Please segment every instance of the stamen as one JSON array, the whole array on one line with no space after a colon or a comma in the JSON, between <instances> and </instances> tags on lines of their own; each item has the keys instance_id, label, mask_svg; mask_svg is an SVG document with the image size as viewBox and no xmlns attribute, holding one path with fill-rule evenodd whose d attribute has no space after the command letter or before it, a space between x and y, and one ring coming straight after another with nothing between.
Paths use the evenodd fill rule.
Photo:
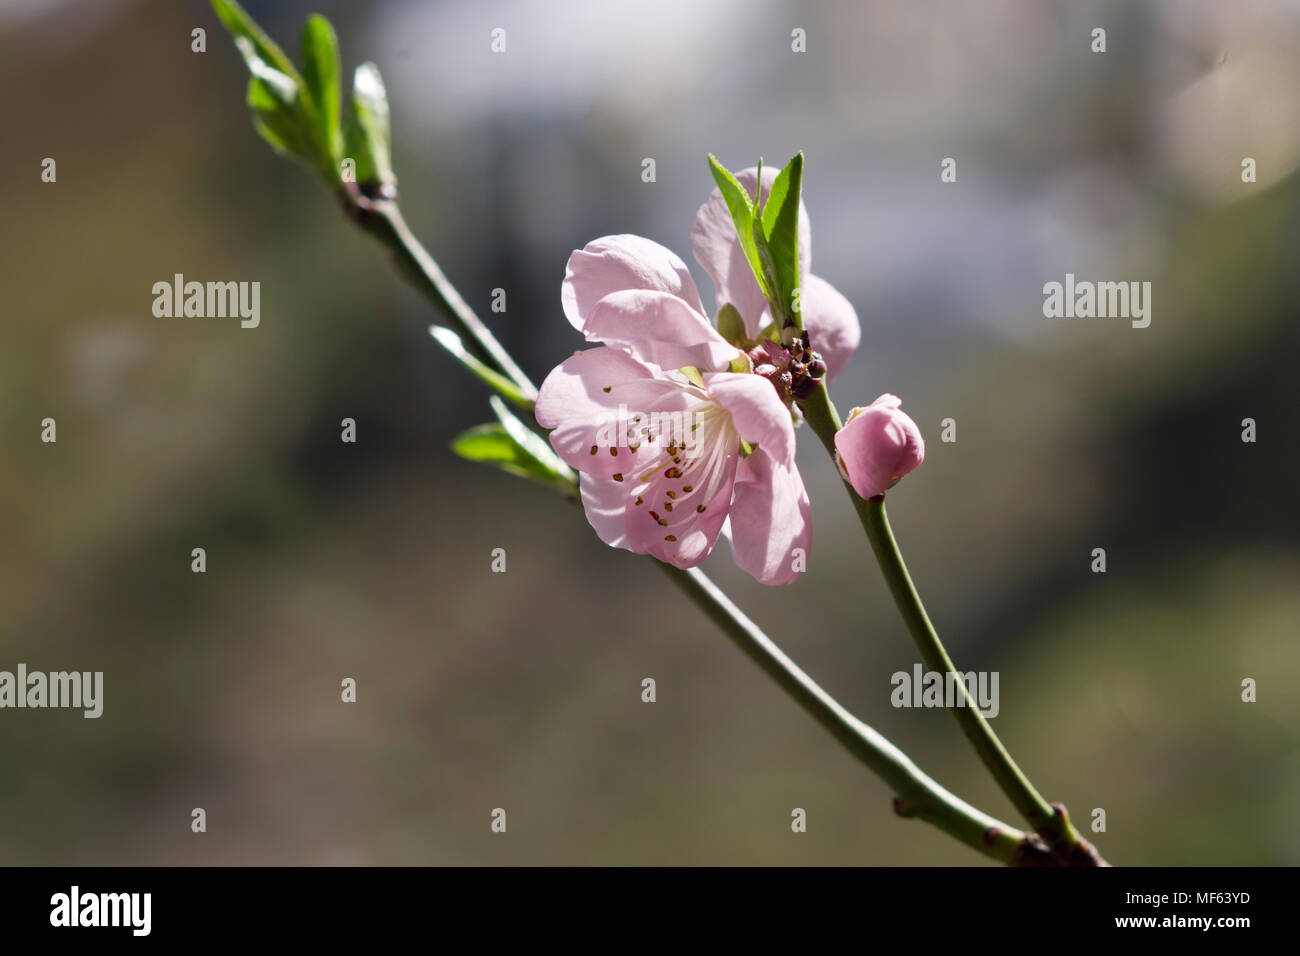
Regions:
<instances>
[{"instance_id":1,"label":"stamen","mask_svg":"<svg viewBox=\"0 0 1300 956\"><path fill-rule=\"evenodd\" d=\"M624 478L623 473L616 473L612 475L613 479L617 482L623 482Z\"/></svg>"}]
</instances>

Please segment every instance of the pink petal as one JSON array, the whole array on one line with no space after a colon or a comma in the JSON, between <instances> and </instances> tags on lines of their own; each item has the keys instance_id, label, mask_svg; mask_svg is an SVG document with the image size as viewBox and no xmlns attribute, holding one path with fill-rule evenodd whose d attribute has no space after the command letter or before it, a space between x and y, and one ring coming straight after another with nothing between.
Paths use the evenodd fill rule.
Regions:
<instances>
[{"instance_id":1,"label":"pink petal","mask_svg":"<svg viewBox=\"0 0 1300 956\"><path fill-rule=\"evenodd\" d=\"M540 389L535 411L538 424L552 430L549 437L552 447L570 466L582 472L608 478L615 474L636 471L635 454L627 447L620 447L620 435L626 433L619 418L621 405L634 414L671 400L680 391L673 383L657 378L661 373L642 364L621 350L610 348L595 348L572 355L549 374Z\"/></svg>"},{"instance_id":2,"label":"pink petal","mask_svg":"<svg viewBox=\"0 0 1300 956\"><path fill-rule=\"evenodd\" d=\"M883 494L902 477L917 467L924 460L925 446L918 426L901 408L901 402L896 396L885 394L867 407L853 409L846 424L834 437L840 471L862 498L869 498Z\"/></svg>"},{"instance_id":3,"label":"pink petal","mask_svg":"<svg viewBox=\"0 0 1300 956\"><path fill-rule=\"evenodd\" d=\"M637 494L642 503L627 508L626 534L634 550L652 555L660 560L680 568L694 567L704 560L711 551L727 518L739 454L718 448L706 467L674 479L666 477L662 468ZM670 490L676 498L668 496Z\"/></svg>"},{"instance_id":4,"label":"pink petal","mask_svg":"<svg viewBox=\"0 0 1300 956\"><path fill-rule=\"evenodd\" d=\"M809 334L812 346L821 355L827 366L827 381L832 381L847 364L860 342L861 332L858 317L851 303L827 281L811 274L801 278L800 300L804 327Z\"/></svg>"},{"instance_id":5,"label":"pink petal","mask_svg":"<svg viewBox=\"0 0 1300 956\"><path fill-rule=\"evenodd\" d=\"M612 293L602 298L588 314L582 333L589 339L625 349L641 360L669 370L693 365L704 371L726 368L740 353L722 338L701 313L677 296L661 291L630 290Z\"/></svg>"},{"instance_id":6,"label":"pink petal","mask_svg":"<svg viewBox=\"0 0 1300 956\"><path fill-rule=\"evenodd\" d=\"M736 228L720 191L716 187L697 213L691 234L692 249L698 262L709 274L715 285L717 310L728 302L737 309L744 320L749 337L755 339L761 327L770 321L766 303L737 237ZM810 267L810 224L805 205L800 201L798 232L800 275L807 275ZM737 181L753 198L757 179L757 169L752 167L736 174ZM764 166L762 199L766 201L767 193L780 170Z\"/></svg>"},{"instance_id":7,"label":"pink petal","mask_svg":"<svg viewBox=\"0 0 1300 956\"><path fill-rule=\"evenodd\" d=\"M614 235L594 240L572 254L568 261L561 297L564 312L573 326L581 331L589 314L599 300L610 293L625 290L657 290L677 296L698 312L704 312L696 286L685 263L670 250L648 239L633 235Z\"/></svg>"},{"instance_id":8,"label":"pink petal","mask_svg":"<svg viewBox=\"0 0 1300 956\"><path fill-rule=\"evenodd\" d=\"M810 552L812 531L810 502L797 467L780 463L764 452L758 451L743 460L739 467L730 514L733 555L737 565L764 584L777 585L790 583L799 577Z\"/></svg>"},{"instance_id":9,"label":"pink petal","mask_svg":"<svg viewBox=\"0 0 1300 956\"><path fill-rule=\"evenodd\" d=\"M608 478L597 478L582 472L579 476L581 497L587 519L602 541L613 547L635 551L626 534L626 513L630 503L628 484L616 482Z\"/></svg>"},{"instance_id":10,"label":"pink petal","mask_svg":"<svg viewBox=\"0 0 1300 956\"><path fill-rule=\"evenodd\" d=\"M734 427L745 440L762 448L778 462L786 465L794 463L795 437L790 413L778 395L774 386L765 378L754 374L716 373L705 377L706 387L715 400L730 414Z\"/></svg>"}]
</instances>

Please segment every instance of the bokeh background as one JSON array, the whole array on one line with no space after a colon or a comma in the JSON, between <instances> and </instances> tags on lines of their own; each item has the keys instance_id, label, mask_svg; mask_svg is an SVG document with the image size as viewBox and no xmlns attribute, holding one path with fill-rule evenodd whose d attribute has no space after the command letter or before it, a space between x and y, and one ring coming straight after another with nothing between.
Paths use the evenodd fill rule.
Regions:
<instances>
[{"instance_id":1,"label":"bokeh background","mask_svg":"<svg viewBox=\"0 0 1300 956\"><path fill-rule=\"evenodd\" d=\"M447 441L490 415L486 393L426 336L434 314L304 170L276 156L254 135L243 104L245 70L206 3L6 0L0 6L3 321L0 325L0 668L104 670L106 712L0 711L0 862L32 864L977 864L983 859L925 825L892 816L888 789L853 761L642 560L601 546L579 513L542 489L454 458ZM392 102L396 164L407 220L535 379L580 344L558 308L567 254L601 234L639 232L688 256L691 219L710 189L706 152L735 168L804 151L815 269L854 301L864 344L832 392L843 409L895 391L925 431L929 460L890 495L892 520L932 615L962 668L1001 672L1000 734L1041 789L1086 824L1094 807L1108 812L1098 845L1115 864L1300 863L1300 525L1295 504L1300 212L1300 6L1291 2L929 3L265 2L247 7L288 50L313 9L335 21L347 73L367 58L380 64ZM793 588L765 589L735 569L723 544L705 567L814 677L941 781L999 817L1013 814L944 712L891 709L889 676L917 660L829 463L807 432L799 450L817 521L810 572ZM1153 323L1043 318L1041 286L1065 276L1153 282ZM262 282L262 324L152 317L153 282L186 278ZM939 161L958 158L958 183L940 183ZM491 28L507 29L507 54L489 53ZM358 420L359 442L339 442L341 418ZM39 442L43 417L58 420L58 444ZM790 833L791 808L808 810L808 833ZM508 834L489 833L494 807L508 810ZM1092 548L1107 549L1108 573L1090 573ZM487 311L494 287L507 289L508 312ZM1258 680L1258 703L1240 702L1242 678ZM358 680L358 703L339 702L345 676ZM40 182L42 158L57 159L57 184ZM207 548L208 573L190 573L195 546ZM1258 161L1258 183L1240 182L1244 156ZM207 810L208 833L190 832L193 807ZM495 547L507 549L508 573L489 572ZM207 29L207 53L190 52L193 27ZM645 676L657 679L658 703L639 700ZM1089 51L1095 26L1107 29L1107 53ZM1258 442L1239 440L1244 417L1257 419ZM806 29L808 53L791 53L793 28ZM945 417L957 420L957 442L938 441ZM656 159L657 183L641 182L642 158Z\"/></svg>"}]
</instances>

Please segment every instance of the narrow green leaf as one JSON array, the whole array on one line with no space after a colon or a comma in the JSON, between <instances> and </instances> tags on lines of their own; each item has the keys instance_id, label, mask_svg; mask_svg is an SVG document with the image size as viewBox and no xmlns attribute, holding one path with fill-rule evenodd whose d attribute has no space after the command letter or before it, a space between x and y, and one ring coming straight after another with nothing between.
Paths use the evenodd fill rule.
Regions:
<instances>
[{"instance_id":1,"label":"narrow green leaf","mask_svg":"<svg viewBox=\"0 0 1300 956\"><path fill-rule=\"evenodd\" d=\"M530 431L509 412L501 401L493 396L493 407L501 421L476 426L458 436L451 444L452 450L462 458L496 467L515 475L527 478L570 496L576 495L576 483L567 466L554 455L544 441ZM545 451L546 458L538 458L539 444Z\"/></svg>"},{"instance_id":2,"label":"narrow green leaf","mask_svg":"<svg viewBox=\"0 0 1300 956\"><path fill-rule=\"evenodd\" d=\"M253 125L261 137L280 153L310 161L314 154L314 144L307 130L303 128L298 115L291 107L286 105L276 88L257 76L250 76L246 100L251 109Z\"/></svg>"},{"instance_id":3,"label":"narrow green leaf","mask_svg":"<svg viewBox=\"0 0 1300 956\"><path fill-rule=\"evenodd\" d=\"M721 165L713 155L709 153L708 157L712 174L732 217L742 249L764 294L768 295L767 285L754 237L755 215L753 201L731 172Z\"/></svg>"},{"instance_id":4,"label":"narrow green leaf","mask_svg":"<svg viewBox=\"0 0 1300 956\"><path fill-rule=\"evenodd\" d=\"M252 42L243 36L235 38L235 43L253 77L259 80L278 103L296 113L298 109L300 86L292 77L273 67L260 55Z\"/></svg>"},{"instance_id":5,"label":"narrow green leaf","mask_svg":"<svg viewBox=\"0 0 1300 956\"><path fill-rule=\"evenodd\" d=\"M769 258L775 287L772 291L779 301L781 314L791 317L797 326L802 327L801 317L792 307L800 283L798 249L798 227L803 165L802 150L783 168L774 181L762 212L762 227L768 255L762 258Z\"/></svg>"},{"instance_id":6,"label":"narrow green leaf","mask_svg":"<svg viewBox=\"0 0 1300 956\"><path fill-rule=\"evenodd\" d=\"M775 319L784 326L789 315L789 310L785 305L785 299L781 294L776 272L774 258L763 231L761 219L757 218L753 222L752 236L760 266L758 275L761 276L759 284L763 290Z\"/></svg>"},{"instance_id":7,"label":"narrow green leaf","mask_svg":"<svg viewBox=\"0 0 1300 956\"><path fill-rule=\"evenodd\" d=\"M529 411L533 408L534 402L522 393L513 382L479 360L466 349L460 336L453 330L432 324L429 329L431 336L445 349L481 380L497 391L519 407Z\"/></svg>"},{"instance_id":8,"label":"narrow green leaf","mask_svg":"<svg viewBox=\"0 0 1300 956\"><path fill-rule=\"evenodd\" d=\"M450 445L454 453L467 460L493 465L513 474L541 481L550 485L553 478L520 448L500 423L494 422L473 427L455 438Z\"/></svg>"},{"instance_id":9,"label":"narrow green leaf","mask_svg":"<svg viewBox=\"0 0 1300 956\"><path fill-rule=\"evenodd\" d=\"M372 63L364 63L355 70L350 112L346 130L345 154L354 160L358 184L392 184L396 182L391 167L389 106L385 88L378 68Z\"/></svg>"},{"instance_id":10,"label":"narrow green leaf","mask_svg":"<svg viewBox=\"0 0 1300 956\"><path fill-rule=\"evenodd\" d=\"M335 177L339 176L339 163L342 152L340 70L337 38L329 20L318 14L312 14L306 21L302 36L302 46L304 58L304 82L315 106L316 139Z\"/></svg>"},{"instance_id":11,"label":"narrow green leaf","mask_svg":"<svg viewBox=\"0 0 1300 956\"><path fill-rule=\"evenodd\" d=\"M259 57L274 69L287 76L297 85L302 85L302 78L298 73L292 62L283 52L261 29L235 0L211 0L214 11L233 38L246 38L252 45Z\"/></svg>"},{"instance_id":12,"label":"narrow green leaf","mask_svg":"<svg viewBox=\"0 0 1300 956\"><path fill-rule=\"evenodd\" d=\"M567 464L556 454L547 441L533 431L515 416L497 396L491 396L488 401L499 421L523 452L529 456L542 468L552 475L555 483L567 490L576 487L576 477Z\"/></svg>"}]
</instances>

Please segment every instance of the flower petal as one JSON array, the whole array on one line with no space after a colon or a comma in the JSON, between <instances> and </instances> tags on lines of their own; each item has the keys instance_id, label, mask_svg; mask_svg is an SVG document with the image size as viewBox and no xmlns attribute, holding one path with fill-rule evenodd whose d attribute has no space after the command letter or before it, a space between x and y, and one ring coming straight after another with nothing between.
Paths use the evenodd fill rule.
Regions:
<instances>
[{"instance_id":1,"label":"flower petal","mask_svg":"<svg viewBox=\"0 0 1300 956\"><path fill-rule=\"evenodd\" d=\"M760 329L771 320L766 300L762 294L738 239L735 225L720 191L716 187L698 211L691 233L692 250L698 262L709 274L715 285L717 310L729 302L738 310L745 323L749 339L756 339ZM807 275L810 267L810 224L806 208L800 200L798 231L800 275ZM753 198L757 181L757 169L752 167L735 174L739 183ZM769 190L779 171L771 167L764 167L762 197L765 202Z\"/></svg>"},{"instance_id":2,"label":"flower petal","mask_svg":"<svg viewBox=\"0 0 1300 956\"><path fill-rule=\"evenodd\" d=\"M812 531L810 502L799 471L793 464L782 464L761 450L746 457L739 465L730 514L733 555L737 565L764 584L773 585L787 584L798 578L804 569L811 545Z\"/></svg>"},{"instance_id":3,"label":"flower petal","mask_svg":"<svg viewBox=\"0 0 1300 956\"><path fill-rule=\"evenodd\" d=\"M602 298L588 314L582 333L591 341L600 341L626 350L641 361L653 363L665 370L693 366L703 371L723 369L741 353L720 336L703 315L684 300L667 292L644 290L627 290L612 293Z\"/></svg>"},{"instance_id":4,"label":"flower petal","mask_svg":"<svg viewBox=\"0 0 1300 956\"><path fill-rule=\"evenodd\" d=\"M800 299L803 324L810 337L811 345L822 357L827 367L827 381L831 382L848 363L860 342L861 332L858 317L852 304L827 281L814 275L804 275L801 281Z\"/></svg>"},{"instance_id":5,"label":"flower petal","mask_svg":"<svg viewBox=\"0 0 1300 956\"><path fill-rule=\"evenodd\" d=\"M608 478L616 474L636 471L635 454L624 442L626 423L620 411L638 412L673 402L681 389L671 381L655 377L661 375L617 348L595 348L572 355L549 374L540 389L535 411L538 423L551 430L549 438L552 447L570 466L582 472Z\"/></svg>"},{"instance_id":6,"label":"flower petal","mask_svg":"<svg viewBox=\"0 0 1300 956\"><path fill-rule=\"evenodd\" d=\"M691 568L702 562L710 553L727 518L739 456L735 451L718 446L711 449L709 457L701 467L671 479L662 468L642 487L637 489L637 496L627 511L627 536L633 548L679 568Z\"/></svg>"},{"instance_id":7,"label":"flower petal","mask_svg":"<svg viewBox=\"0 0 1300 956\"><path fill-rule=\"evenodd\" d=\"M779 397L774 386L765 378L754 374L716 373L705 377L705 385L712 396L730 415L734 427L745 440L762 448L779 463L789 465L794 462L795 440L791 414Z\"/></svg>"},{"instance_id":8,"label":"flower petal","mask_svg":"<svg viewBox=\"0 0 1300 956\"><path fill-rule=\"evenodd\" d=\"M663 291L679 297L699 313L704 312L696 286L685 263L669 249L648 239L633 235L614 235L600 238L573 252L568 261L561 296L564 313L574 327L581 331L589 314L599 300L612 292L637 289Z\"/></svg>"},{"instance_id":9,"label":"flower petal","mask_svg":"<svg viewBox=\"0 0 1300 956\"><path fill-rule=\"evenodd\" d=\"M605 478L598 478L581 472L579 478L582 503L588 521L602 541L613 547L636 551L626 535L626 515L630 502L628 485Z\"/></svg>"}]
</instances>

